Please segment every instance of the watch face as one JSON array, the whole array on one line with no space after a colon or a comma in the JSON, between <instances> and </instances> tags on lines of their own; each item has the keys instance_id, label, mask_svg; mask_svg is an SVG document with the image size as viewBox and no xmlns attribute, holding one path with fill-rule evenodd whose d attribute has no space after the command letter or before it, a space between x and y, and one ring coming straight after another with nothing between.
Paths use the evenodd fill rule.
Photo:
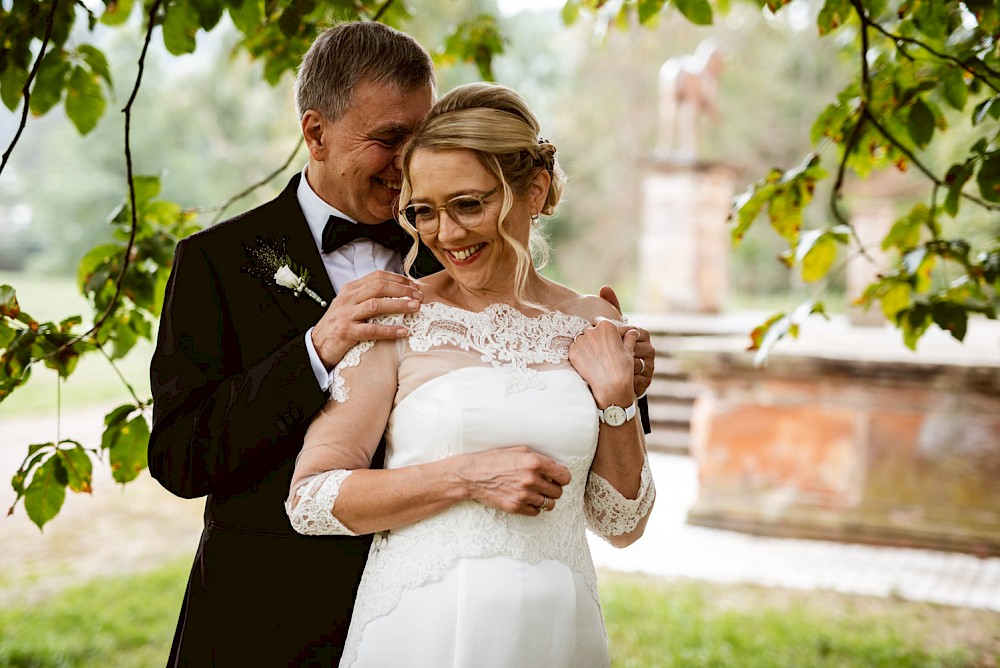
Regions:
<instances>
[{"instance_id":1,"label":"watch face","mask_svg":"<svg viewBox=\"0 0 1000 668\"><path fill-rule=\"evenodd\" d=\"M624 409L618 406L613 405L604 410L604 417L607 424L611 426L620 426L626 422L626 413Z\"/></svg>"}]
</instances>

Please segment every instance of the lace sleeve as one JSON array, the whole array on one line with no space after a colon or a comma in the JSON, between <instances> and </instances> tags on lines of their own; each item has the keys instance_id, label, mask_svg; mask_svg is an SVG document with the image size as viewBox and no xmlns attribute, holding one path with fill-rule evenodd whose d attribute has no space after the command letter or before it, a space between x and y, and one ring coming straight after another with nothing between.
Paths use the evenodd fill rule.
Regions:
<instances>
[{"instance_id":1,"label":"lace sleeve","mask_svg":"<svg viewBox=\"0 0 1000 668\"><path fill-rule=\"evenodd\" d=\"M610 536L620 536L630 533L649 512L655 498L655 490L647 457L642 465L640 487L636 500L628 499L621 494L605 479L593 471L589 473L585 495L584 511L588 527L597 535L608 542Z\"/></svg>"},{"instance_id":2,"label":"lace sleeve","mask_svg":"<svg viewBox=\"0 0 1000 668\"><path fill-rule=\"evenodd\" d=\"M341 373L345 369L358 366L362 355L374 346L375 340L360 341L348 351L332 371L332 382L329 390L331 399L339 404L347 401L350 389ZM390 314L369 319L371 323L386 325L402 325L404 316L401 314Z\"/></svg>"},{"instance_id":3,"label":"lace sleeve","mask_svg":"<svg viewBox=\"0 0 1000 668\"><path fill-rule=\"evenodd\" d=\"M308 535L357 535L340 522L332 512L343 481L352 473L348 470L332 470L308 478L292 492L290 497L285 503L285 509L292 526L298 533ZM292 503L297 497L297 503Z\"/></svg>"}]
</instances>

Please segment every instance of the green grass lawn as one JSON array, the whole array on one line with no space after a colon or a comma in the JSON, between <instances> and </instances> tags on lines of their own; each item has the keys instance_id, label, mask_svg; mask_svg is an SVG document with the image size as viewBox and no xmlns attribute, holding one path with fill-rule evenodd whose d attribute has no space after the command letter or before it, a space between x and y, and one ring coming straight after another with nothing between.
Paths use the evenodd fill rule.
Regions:
<instances>
[{"instance_id":1,"label":"green grass lawn","mask_svg":"<svg viewBox=\"0 0 1000 668\"><path fill-rule=\"evenodd\" d=\"M719 668L816 667L995 667L1000 659L1000 614L924 604L819 593L688 582L667 582L647 577L602 574L601 591L615 667L711 667ZM0 665L12 668L162 666L165 662L189 566L186 560L147 574L97 580L63 592L33 606L0 609Z\"/></svg>"},{"instance_id":2,"label":"green grass lawn","mask_svg":"<svg viewBox=\"0 0 1000 668\"><path fill-rule=\"evenodd\" d=\"M72 315L80 315L89 323L92 315L87 302L80 294L73 278L43 277L0 271L0 285L7 284L15 287L20 307L38 321L59 320ZM100 353L90 353L83 358L71 376L63 383L61 400L64 411L100 404L126 403L132 397L109 362ZM0 417L46 414L55 415L58 399L58 375L53 371L38 363L32 369L32 375L28 382L14 391L0 406ZM148 367L153 348L152 342L141 341L126 358L115 363L125 378L142 400L149 397Z\"/></svg>"}]
</instances>

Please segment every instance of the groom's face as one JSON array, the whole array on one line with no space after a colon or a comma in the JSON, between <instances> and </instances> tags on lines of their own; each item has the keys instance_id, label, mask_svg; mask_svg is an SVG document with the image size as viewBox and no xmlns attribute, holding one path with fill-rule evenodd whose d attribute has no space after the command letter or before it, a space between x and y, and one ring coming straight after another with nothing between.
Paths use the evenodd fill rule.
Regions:
<instances>
[{"instance_id":1,"label":"groom's face","mask_svg":"<svg viewBox=\"0 0 1000 668\"><path fill-rule=\"evenodd\" d=\"M318 115L315 122L321 129L319 142L310 137L308 128L304 127L310 142L311 163L307 172L310 184L316 193L334 207L362 223L376 224L395 217L401 182L399 158L403 145L420 124L434 102L431 87L401 93L394 85L362 81L354 87L352 105L341 117L331 122Z\"/></svg>"}]
</instances>

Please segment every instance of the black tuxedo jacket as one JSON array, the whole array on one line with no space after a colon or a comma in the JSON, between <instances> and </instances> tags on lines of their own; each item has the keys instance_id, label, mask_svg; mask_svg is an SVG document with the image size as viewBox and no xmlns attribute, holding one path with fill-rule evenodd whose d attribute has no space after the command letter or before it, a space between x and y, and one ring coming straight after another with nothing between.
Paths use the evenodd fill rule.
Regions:
<instances>
[{"instance_id":1,"label":"black tuxedo jacket","mask_svg":"<svg viewBox=\"0 0 1000 668\"><path fill-rule=\"evenodd\" d=\"M293 531L284 512L292 471L310 419L327 400L311 369L303 333L318 321L325 309L306 295L296 296L245 271L249 259L244 249L263 241L277 244L286 239L289 258L310 271L310 287L329 302L335 296L321 257L296 199L299 175L294 176L277 199L179 242L167 289L151 371L154 421L147 454L151 473L169 492L188 498L206 496L205 524L187 587L169 659L169 666L334 666L339 659L370 542L368 537L305 537ZM413 273L423 276L441 269L431 253L423 246Z\"/></svg>"},{"instance_id":2,"label":"black tuxedo jacket","mask_svg":"<svg viewBox=\"0 0 1000 668\"><path fill-rule=\"evenodd\" d=\"M274 201L182 240L177 246L150 372L154 404L148 455L151 474L169 491L186 498L207 496L204 528L192 570L170 656L170 666L237 666L336 665L370 541L363 537L306 537L293 532L283 508L294 464L310 419L326 401L309 363L303 333L323 315L324 308L304 295L297 297L244 271L249 261L244 247L257 245L257 238L277 244L285 237L290 258L310 270L310 287L329 302L335 294L296 197L298 174ZM441 268L424 248L416 268L428 273Z\"/></svg>"}]
</instances>

